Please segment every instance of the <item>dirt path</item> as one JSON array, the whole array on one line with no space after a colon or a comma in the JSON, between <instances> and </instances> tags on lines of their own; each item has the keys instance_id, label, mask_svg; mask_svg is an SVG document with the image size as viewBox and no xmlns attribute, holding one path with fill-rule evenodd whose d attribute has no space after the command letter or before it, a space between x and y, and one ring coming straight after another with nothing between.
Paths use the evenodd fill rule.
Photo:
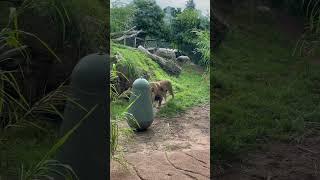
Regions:
<instances>
[{"instance_id":1,"label":"dirt path","mask_svg":"<svg viewBox=\"0 0 320 180\"><path fill-rule=\"evenodd\" d=\"M170 179L174 180L201 179L209 179L210 171L210 150L210 137L209 104L208 104L190 109L180 116L172 118L156 118L150 128L144 132L140 132L135 134L130 144L123 144L125 151L125 157L130 165L130 172L127 171L115 162L112 162L111 175L112 180L132 180L136 179L147 180L151 179L155 180Z\"/></svg>"},{"instance_id":2,"label":"dirt path","mask_svg":"<svg viewBox=\"0 0 320 180\"><path fill-rule=\"evenodd\" d=\"M298 140L301 142L293 141L291 143L279 142L267 143L255 152L250 153L250 154L242 159L242 162L231 163L228 168L221 168L219 165L214 167L216 174L213 175L214 179L225 180L231 180L235 179L244 180L285 180L320 180L320 134L319 129L314 128L309 130Z\"/></svg>"}]
</instances>

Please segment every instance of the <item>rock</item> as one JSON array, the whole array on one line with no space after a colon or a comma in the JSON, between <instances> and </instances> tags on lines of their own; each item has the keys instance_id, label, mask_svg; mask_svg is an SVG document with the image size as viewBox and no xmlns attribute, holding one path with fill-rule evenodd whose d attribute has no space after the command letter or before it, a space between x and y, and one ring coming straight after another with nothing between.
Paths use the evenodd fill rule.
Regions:
<instances>
[{"instance_id":1,"label":"rock","mask_svg":"<svg viewBox=\"0 0 320 180\"><path fill-rule=\"evenodd\" d=\"M208 180L210 175L209 151L210 150L202 151L198 151L190 150L186 152L177 151L166 153L165 152L155 151L148 155L140 152L138 153L133 153L126 155L126 159L130 165L129 171L120 166L116 163L112 163L111 168L111 179L117 179L128 180L135 179L138 177L141 179L150 179L165 180L169 179L182 180L195 179L204 180ZM197 157L204 158L209 158L206 160L202 160Z\"/></svg>"},{"instance_id":2,"label":"rock","mask_svg":"<svg viewBox=\"0 0 320 180\"><path fill-rule=\"evenodd\" d=\"M175 59L176 57L175 51L171 49L163 48L158 48L155 52L154 54L161 57L168 59Z\"/></svg>"},{"instance_id":3,"label":"rock","mask_svg":"<svg viewBox=\"0 0 320 180\"><path fill-rule=\"evenodd\" d=\"M182 69L181 68L174 60L166 59L164 58L151 53L146 49L142 46L138 46L138 50L139 50L144 53L150 58L159 64L161 68L171 75L175 75L178 76L181 72Z\"/></svg>"},{"instance_id":4,"label":"rock","mask_svg":"<svg viewBox=\"0 0 320 180\"><path fill-rule=\"evenodd\" d=\"M187 56L180 56L175 60L179 63L186 63L191 61L189 57Z\"/></svg>"},{"instance_id":5,"label":"rock","mask_svg":"<svg viewBox=\"0 0 320 180\"><path fill-rule=\"evenodd\" d=\"M210 154L208 150L207 151L201 150L197 150L199 151L192 150L194 151L187 151L185 152L186 154L191 156L198 160L199 161L204 163L203 165L207 167L211 166L210 165Z\"/></svg>"},{"instance_id":6,"label":"rock","mask_svg":"<svg viewBox=\"0 0 320 180\"><path fill-rule=\"evenodd\" d=\"M169 152L167 156L168 156L168 161L177 169L183 170L189 172L191 176L192 175L198 175L199 179L209 179L210 173L210 169L209 171L210 164L204 161L198 159L193 156L192 157L192 152L191 150L191 154L187 154L179 152ZM201 152L205 154L209 152ZM208 157L208 159L207 162L209 159Z\"/></svg>"},{"instance_id":7,"label":"rock","mask_svg":"<svg viewBox=\"0 0 320 180\"><path fill-rule=\"evenodd\" d=\"M176 58L180 56L184 56L185 54L181 51L177 49L175 51Z\"/></svg>"},{"instance_id":8,"label":"rock","mask_svg":"<svg viewBox=\"0 0 320 180\"><path fill-rule=\"evenodd\" d=\"M112 161L110 170L111 178L113 180L140 180L139 176L135 173L134 169L131 167L127 169L117 162L116 161Z\"/></svg>"}]
</instances>

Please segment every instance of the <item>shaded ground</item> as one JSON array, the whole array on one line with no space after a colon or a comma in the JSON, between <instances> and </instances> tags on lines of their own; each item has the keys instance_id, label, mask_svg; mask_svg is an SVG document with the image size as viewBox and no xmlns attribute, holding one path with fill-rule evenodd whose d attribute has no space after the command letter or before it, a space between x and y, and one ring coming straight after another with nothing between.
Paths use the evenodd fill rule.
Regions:
<instances>
[{"instance_id":1,"label":"shaded ground","mask_svg":"<svg viewBox=\"0 0 320 180\"><path fill-rule=\"evenodd\" d=\"M209 127L209 105L208 104L193 108L182 115L172 118L155 118L155 119L152 125L147 131L138 133L135 134L130 144L124 144L125 140L122 143L125 149L125 157L130 165L130 172L119 166L120 165L112 161L111 178L114 179L125 180L144 179L142 180L153 179L182 179L209 179L210 171L209 152L210 146ZM125 122L122 126L126 126Z\"/></svg>"},{"instance_id":2,"label":"shaded ground","mask_svg":"<svg viewBox=\"0 0 320 180\"><path fill-rule=\"evenodd\" d=\"M239 162L233 163L228 165L228 168L214 167L216 173L213 177L220 180L230 180L235 179L247 180L251 179L282 180L320 180L320 140L319 123L318 127L308 131L301 137L289 143L281 142L275 142L266 144L256 151L243 158L241 163Z\"/></svg>"},{"instance_id":3,"label":"shaded ground","mask_svg":"<svg viewBox=\"0 0 320 180\"><path fill-rule=\"evenodd\" d=\"M239 149L246 148L251 144L259 143L258 148L245 154L237 154L239 159L232 162L220 161L214 162L214 170L213 179L224 180L253 180L257 179L274 180L320 180L320 128L319 117L317 108L319 101L318 85L319 69L315 66L311 66L301 59L291 56L295 44L303 32L304 24L296 18L281 13L275 15L270 25L261 20L251 26L237 19L241 19L233 16L229 19L235 19L232 25L241 27L234 31L229 41L223 44L221 53L215 52L221 60L220 67L217 62L217 71L221 71L215 74L222 85L221 91L214 91L223 98L216 99L215 110L215 128L233 127L219 134L221 138L216 149L235 150L231 153L238 153ZM279 117L286 117L286 108L290 108L288 119L293 120L299 116L303 117L300 123L289 123L293 128L287 131L285 126L272 125L278 120L272 114L283 114ZM303 136L285 141L279 140L291 136L290 132L303 129ZM262 132L269 128L270 132L258 134L260 128ZM277 141L267 140L271 134ZM276 98L271 98L278 93L284 94ZM292 82L301 81L291 88ZM239 148L234 148L238 144L245 144ZM261 142L257 139L266 139ZM305 70L303 66L310 68ZM283 74L276 77L275 74ZM225 155L222 159L228 159ZM285 88L291 91L282 90ZM243 19L248 19L247 15ZM253 132L253 128L258 129ZM306 75L301 77L302 73ZM281 61L286 59L289 61Z\"/></svg>"}]
</instances>

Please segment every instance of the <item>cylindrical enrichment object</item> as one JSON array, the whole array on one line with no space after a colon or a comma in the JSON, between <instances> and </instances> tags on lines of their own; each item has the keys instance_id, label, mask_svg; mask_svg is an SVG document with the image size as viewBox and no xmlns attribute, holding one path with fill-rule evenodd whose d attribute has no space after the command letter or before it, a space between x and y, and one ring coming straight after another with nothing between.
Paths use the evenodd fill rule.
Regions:
<instances>
[{"instance_id":1,"label":"cylindrical enrichment object","mask_svg":"<svg viewBox=\"0 0 320 180\"><path fill-rule=\"evenodd\" d=\"M109 59L109 55L102 53L98 53L96 54L91 54L81 59L74 69L71 78L71 97L76 103L69 101L66 105L64 113L64 118L61 128L61 134L62 136L75 126L82 119L96 106L92 113L86 118L60 149L57 158L62 163L70 165L79 178L81 180L87 180L91 179L100 180L104 180L109 178L109 155L110 149L109 145L110 127L108 113L109 110L108 95L109 90L107 82L107 75Z\"/></svg>"},{"instance_id":2,"label":"cylindrical enrichment object","mask_svg":"<svg viewBox=\"0 0 320 180\"><path fill-rule=\"evenodd\" d=\"M153 110L151 98L150 86L147 80L142 78L138 78L140 79L135 80L132 86L132 94L130 97L130 103L131 105L128 110L129 116L128 114L127 122L130 127L136 130L140 131L145 130L152 124L153 120Z\"/></svg>"}]
</instances>

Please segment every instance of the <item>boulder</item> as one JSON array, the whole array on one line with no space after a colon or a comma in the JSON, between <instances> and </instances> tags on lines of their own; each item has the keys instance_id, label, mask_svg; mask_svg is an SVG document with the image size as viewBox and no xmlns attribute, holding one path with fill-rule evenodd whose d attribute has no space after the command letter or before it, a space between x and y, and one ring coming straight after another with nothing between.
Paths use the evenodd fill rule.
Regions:
<instances>
[{"instance_id":1,"label":"boulder","mask_svg":"<svg viewBox=\"0 0 320 180\"><path fill-rule=\"evenodd\" d=\"M176 61L179 63L186 63L191 61L189 57L187 56L181 56L177 57Z\"/></svg>"},{"instance_id":2,"label":"boulder","mask_svg":"<svg viewBox=\"0 0 320 180\"><path fill-rule=\"evenodd\" d=\"M167 59L156 55L151 53L146 49L142 46L138 46L138 50L139 50L144 53L150 58L159 64L161 68L171 75L179 76L179 73L180 75L182 69L181 68L175 61L174 59Z\"/></svg>"},{"instance_id":3,"label":"boulder","mask_svg":"<svg viewBox=\"0 0 320 180\"><path fill-rule=\"evenodd\" d=\"M175 59L176 57L175 51L171 49L163 48L158 48L155 52L154 54L163 58L170 59Z\"/></svg>"}]
</instances>

